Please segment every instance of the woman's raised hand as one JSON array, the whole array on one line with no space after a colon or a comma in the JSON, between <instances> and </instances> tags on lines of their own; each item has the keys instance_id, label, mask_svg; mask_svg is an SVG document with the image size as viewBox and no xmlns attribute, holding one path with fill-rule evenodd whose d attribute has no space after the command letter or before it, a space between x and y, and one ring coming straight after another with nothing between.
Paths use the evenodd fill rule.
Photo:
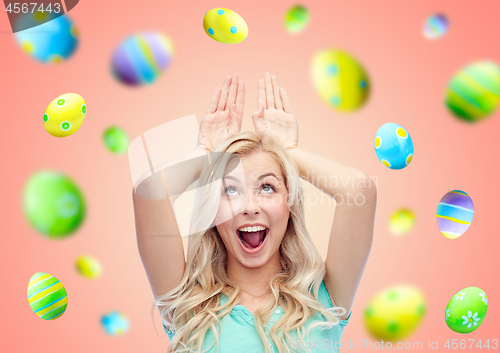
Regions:
<instances>
[{"instance_id":1,"label":"woman's raised hand","mask_svg":"<svg viewBox=\"0 0 500 353\"><path fill-rule=\"evenodd\" d=\"M201 122L197 148L212 152L218 145L234 135L240 132L245 99L245 87L243 82L238 82L238 75L234 74L231 76L227 76L224 81L222 88L217 87L207 111Z\"/></svg>"},{"instance_id":2,"label":"woman's raised hand","mask_svg":"<svg viewBox=\"0 0 500 353\"><path fill-rule=\"evenodd\" d=\"M279 87L276 76L265 73L265 80L260 79L258 89L258 110L252 116L253 121L256 133L262 137L266 135L273 135L281 141L286 149L290 150L298 147L298 125L297 120L294 115L286 92L283 87Z\"/></svg>"}]
</instances>

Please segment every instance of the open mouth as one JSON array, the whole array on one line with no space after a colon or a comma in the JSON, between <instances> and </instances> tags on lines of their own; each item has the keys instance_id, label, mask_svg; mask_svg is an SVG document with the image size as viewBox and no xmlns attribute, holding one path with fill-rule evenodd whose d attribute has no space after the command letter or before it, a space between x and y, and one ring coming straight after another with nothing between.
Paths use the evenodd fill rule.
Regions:
<instances>
[{"instance_id":1,"label":"open mouth","mask_svg":"<svg viewBox=\"0 0 500 353\"><path fill-rule=\"evenodd\" d=\"M250 250L253 250L259 247L264 241L267 236L269 229L266 228L265 230L253 232L249 232L241 231L237 230L240 242L242 243L244 247Z\"/></svg>"}]
</instances>

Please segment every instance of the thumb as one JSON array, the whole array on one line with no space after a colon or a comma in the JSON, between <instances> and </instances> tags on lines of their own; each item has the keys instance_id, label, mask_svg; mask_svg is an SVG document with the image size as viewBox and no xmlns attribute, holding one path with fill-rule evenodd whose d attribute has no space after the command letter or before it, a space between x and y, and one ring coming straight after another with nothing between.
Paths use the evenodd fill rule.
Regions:
<instances>
[{"instance_id":1,"label":"thumb","mask_svg":"<svg viewBox=\"0 0 500 353\"><path fill-rule=\"evenodd\" d=\"M253 113L252 117L253 119L257 118L261 118L263 117L264 109L264 105L262 104L260 104L258 110L254 113Z\"/></svg>"},{"instance_id":2,"label":"thumb","mask_svg":"<svg viewBox=\"0 0 500 353\"><path fill-rule=\"evenodd\" d=\"M261 104L258 109L254 114L253 112L252 118L254 125L255 131L258 133L263 132L261 131L265 130L265 123L262 118L263 118L264 109L264 105Z\"/></svg>"}]
</instances>

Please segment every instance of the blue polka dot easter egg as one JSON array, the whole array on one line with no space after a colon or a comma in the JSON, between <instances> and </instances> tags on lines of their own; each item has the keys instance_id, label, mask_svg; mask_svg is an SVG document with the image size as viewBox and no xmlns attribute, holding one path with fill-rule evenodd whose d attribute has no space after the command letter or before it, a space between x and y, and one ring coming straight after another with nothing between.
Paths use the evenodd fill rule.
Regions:
<instances>
[{"instance_id":1,"label":"blue polka dot easter egg","mask_svg":"<svg viewBox=\"0 0 500 353\"><path fill-rule=\"evenodd\" d=\"M203 20L203 27L208 36L219 42L227 44L236 44L245 40L248 34L248 26L242 17L235 12L225 8L214 8L206 13Z\"/></svg>"},{"instance_id":2,"label":"blue polka dot easter egg","mask_svg":"<svg viewBox=\"0 0 500 353\"><path fill-rule=\"evenodd\" d=\"M404 128L397 124L393 123L386 123L380 127L376 134L374 142L376 155L382 164L391 169L400 169L404 168L412 161L414 150L413 144L410 135Z\"/></svg>"}]
</instances>

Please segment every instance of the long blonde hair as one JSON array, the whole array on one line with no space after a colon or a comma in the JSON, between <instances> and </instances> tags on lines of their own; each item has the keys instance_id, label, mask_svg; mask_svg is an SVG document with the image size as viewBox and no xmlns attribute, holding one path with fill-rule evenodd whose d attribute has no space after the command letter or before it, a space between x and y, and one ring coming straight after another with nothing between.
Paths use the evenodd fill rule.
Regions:
<instances>
[{"instance_id":1,"label":"long blonde hair","mask_svg":"<svg viewBox=\"0 0 500 353\"><path fill-rule=\"evenodd\" d=\"M266 353L270 353L263 327L277 306L284 308L284 315L277 320L268 333L280 352L289 352L292 340L291 331L296 331L297 337L296 344L303 346L304 332L303 325L318 311L328 321L320 321L309 325L306 335L308 338L311 329L317 327L328 329L339 323L337 316L345 315L345 309L341 307L327 309L319 302L318 291L326 272L323 261L305 226L304 205L304 194L297 166L291 159L282 145L276 139L269 137L261 138L253 132L242 132L225 141L212 155L211 168L203 168L199 178L199 185L196 203L193 214L189 239L186 268L183 277L178 285L167 293L155 299L154 305L159 306L163 324L171 331L176 332L167 352L201 352L205 335L209 329L213 329L218 351L219 337L215 326L220 327L220 319L230 312L239 301L240 286L229 279L226 273L227 251L217 229L213 224L219 206L222 183L221 177L213 178L213 171L224 171L231 159L244 156L260 150L272 156L281 167L288 193L288 202L291 214L280 248L282 271L274 276L270 281L272 296L263 307L255 312L255 326L264 345ZM220 305L220 293L226 294L228 298L227 304Z\"/></svg>"}]
</instances>

